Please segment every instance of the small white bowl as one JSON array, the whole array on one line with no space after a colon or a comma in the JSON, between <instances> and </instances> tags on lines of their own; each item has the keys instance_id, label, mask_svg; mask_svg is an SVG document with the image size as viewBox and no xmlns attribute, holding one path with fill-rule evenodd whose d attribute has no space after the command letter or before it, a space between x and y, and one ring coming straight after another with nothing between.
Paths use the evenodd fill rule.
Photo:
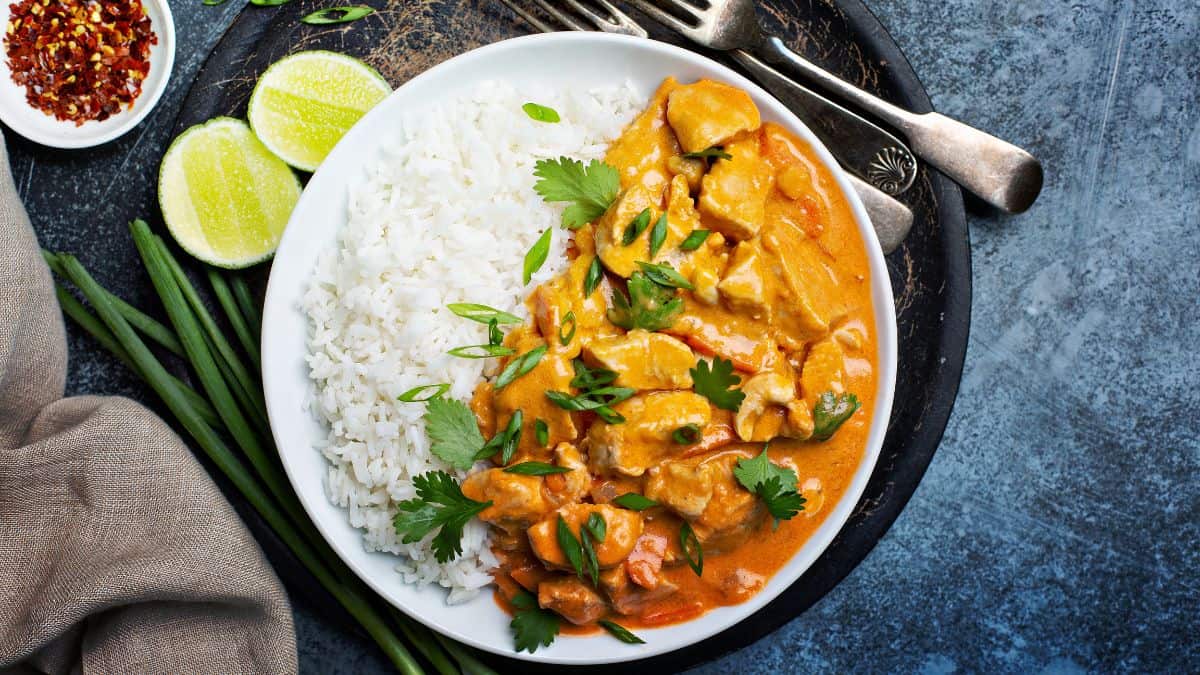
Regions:
<instances>
[{"instance_id":1,"label":"small white bowl","mask_svg":"<svg viewBox=\"0 0 1200 675\"><path fill-rule=\"evenodd\" d=\"M480 649L517 659L564 665L611 664L659 655L699 642L751 616L792 584L818 558L846 522L862 494L879 455L890 415L897 365L897 330L889 276L878 241L861 201L832 155L800 120L760 87L733 71L698 54L665 43L602 33L564 32L521 37L495 43L455 57L408 81L361 119L334 148L311 178L294 210L275 257L267 290L262 333L262 373L271 428L285 468L307 514L340 557L375 591L405 613L444 635ZM647 644L625 645L604 635L564 636L534 653L514 652L509 616L495 603L490 588L469 602L448 606L444 588L405 585L396 569L397 556L364 551L362 532L350 526L346 511L327 500L324 485L329 465L318 449L328 432L307 409L311 390L306 360L309 325L300 305L320 254L337 246L338 232L348 219L348 194L397 132L400 119L472 89L484 80L508 80L518 85L618 85L628 82L647 100L668 74L686 82L705 77L720 79L749 92L767 121L778 122L810 144L847 199L866 247L878 344L878 374L871 428L863 457L844 496L833 505L820 526L758 594L741 604L718 608L684 623L637 631Z\"/></svg>"},{"instance_id":2,"label":"small white bowl","mask_svg":"<svg viewBox=\"0 0 1200 675\"><path fill-rule=\"evenodd\" d=\"M126 133L148 115L158 102L169 80L175 56L175 30L171 11L166 0L141 0L159 42L151 47L149 55L150 69L141 92L131 108L125 109L103 121L88 121L77 127L73 121L63 121L29 105L26 99L26 89L13 81L4 47L0 46L0 120L16 133L34 142L51 147L69 149L93 147L110 141ZM0 30L7 26L11 15L10 0L0 0Z\"/></svg>"}]
</instances>

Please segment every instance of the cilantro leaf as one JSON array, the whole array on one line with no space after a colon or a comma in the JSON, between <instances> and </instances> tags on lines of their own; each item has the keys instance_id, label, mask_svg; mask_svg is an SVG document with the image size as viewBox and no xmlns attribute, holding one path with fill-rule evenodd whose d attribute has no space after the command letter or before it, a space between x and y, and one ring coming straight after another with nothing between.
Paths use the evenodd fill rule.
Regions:
<instances>
[{"instance_id":1,"label":"cilantro leaf","mask_svg":"<svg viewBox=\"0 0 1200 675\"><path fill-rule=\"evenodd\" d=\"M733 373L733 366L731 361L717 357L712 360L711 367L708 362L702 359L698 361L697 366L689 371L693 378L695 392L707 398L715 406L722 409L733 411L737 411L745 397L745 393L737 389L730 389L741 382L741 378Z\"/></svg>"},{"instance_id":2,"label":"cilantro leaf","mask_svg":"<svg viewBox=\"0 0 1200 675\"><path fill-rule=\"evenodd\" d=\"M786 488L778 475L771 478L760 486L757 493L764 502L776 525L782 520L789 520L803 510L806 499L792 488Z\"/></svg>"},{"instance_id":3,"label":"cilantro leaf","mask_svg":"<svg viewBox=\"0 0 1200 675\"><path fill-rule=\"evenodd\" d=\"M629 291L628 297L618 289L614 289L613 302L607 313L609 321L616 325L629 330L640 328L650 331L662 330L671 326L675 318L683 309L683 302L674 289L656 284L644 271L634 271L626 283Z\"/></svg>"},{"instance_id":4,"label":"cilantro leaf","mask_svg":"<svg viewBox=\"0 0 1200 675\"><path fill-rule=\"evenodd\" d=\"M465 496L454 477L443 471L432 471L414 477L412 482L418 497L397 504L397 512L393 519L393 526L404 543L413 543L421 540L436 528L441 528L431 543L438 563L445 563L461 554L461 541L464 528L469 520L492 505L492 501L478 502Z\"/></svg>"},{"instance_id":5,"label":"cilantro leaf","mask_svg":"<svg viewBox=\"0 0 1200 675\"><path fill-rule=\"evenodd\" d=\"M561 157L557 160L547 159L537 161L534 173L540 180L534 185L534 189L546 202L571 202L562 215L562 225L568 229L576 229L602 216L615 199L620 189L619 174L616 168L594 159L585 167L582 161Z\"/></svg>"},{"instance_id":6,"label":"cilantro leaf","mask_svg":"<svg viewBox=\"0 0 1200 675\"><path fill-rule=\"evenodd\" d=\"M465 470L470 468L485 442L480 432L473 413L468 406L459 401L440 397L428 399L426 411L423 417L430 440L432 453L457 469Z\"/></svg>"},{"instance_id":7,"label":"cilantro leaf","mask_svg":"<svg viewBox=\"0 0 1200 675\"><path fill-rule=\"evenodd\" d=\"M835 396L834 392L828 391L821 395L814 406L814 425L813 440L828 440L846 420L847 421L862 405L853 393L844 393L840 396Z\"/></svg>"},{"instance_id":8,"label":"cilantro leaf","mask_svg":"<svg viewBox=\"0 0 1200 675\"><path fill-rule=\"evenodd\" d=\"M777 527L779 520L789 520L801 511L806 500L797 491L798 478L793 470L770 462L765 446L762 453L753 459L740 459L733 470L734 476L742 486L762 499Z\"/></svg>"},{"instance_id":9,"label":"cilantro leaf","mask_svg":"<svg viewBox=\"0 0 1200 675\"><path fill-rule=\"evenodd\" d=\"M560 631L560 619L554 612L540 608L535 597L527 591L522 591L511 600L516 611L510 625L514 635L514 645L517 652L524 650L533 653L541 646L549 646Z\"/></svg>"},{"instance_id":10,"label":"cilantro leaf","mask_svg":"<svg viewBox=\"0 0 1200 675\"><path fill-rule=\"evenodd\" d=\"M782 486L789 486L794 490L798 480L794 471L771 462L764 447L762 453L752 459L744 459L738 460L732 474L747 490L754 492L758 491L758 486L773 478L779 478Z\"/></svg>"}]
</instances>

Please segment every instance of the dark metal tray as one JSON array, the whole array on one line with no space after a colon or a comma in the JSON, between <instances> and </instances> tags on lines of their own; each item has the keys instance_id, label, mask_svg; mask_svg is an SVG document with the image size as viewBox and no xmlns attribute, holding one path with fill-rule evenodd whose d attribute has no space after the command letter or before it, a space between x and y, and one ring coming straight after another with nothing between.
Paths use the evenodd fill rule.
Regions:
<instances>
[{"instance_id":1,"label":"dark metal tray","mask_svg":"<svg viewBox=\"0 0 1200 675\"><path fill-rule=\"evenodd\" d=\"M691 667L747 645L776 630L820 599L862 561L898 516L916 488L940 440L957 393L968 337L971 290L969 241L961 193L954 183L923 166L911 191L903 196L916 215L912 232L906 244L887 258L899 323L899 370L895 404L881 456L863 497L849 521L823 555L792 587L750 618L712 638L683 650L624 666L667 671ZM451 56L488 43L532 31L495 0L368 1L380 10L373 16L344 26L308 26L297 19L321 6L312 0L299 0L272 10L248 5L224 35L193 83L176 124L175 133L217 115L244 117L247 99L259 74L277 58L302 49L330 49L358 56L377 68L394 87ZM762 0L759 14L769 32L788 38L791 46L826 68L888 100L918 113L932 110L930 99L896 44L861 0ZM335 603L316 588L308 574L243 503L238 505L295 599L317 605L323 614L345 617ZM489 663L502 670L530 672L532 664L488 656ZM660 31L654 37L690 48L680 39Z\"/></svg>"}]
</instances>

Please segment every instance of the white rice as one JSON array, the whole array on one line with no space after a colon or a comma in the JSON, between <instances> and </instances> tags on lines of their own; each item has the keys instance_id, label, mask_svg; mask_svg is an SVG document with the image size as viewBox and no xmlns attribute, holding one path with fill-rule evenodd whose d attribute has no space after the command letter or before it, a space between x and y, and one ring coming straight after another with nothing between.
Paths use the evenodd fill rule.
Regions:
<instances>
[{"instance_id":1,"label":"white rice","mask_svg":"<svg viewBox=\"0 0 1200 675\"><path fill-rule=\"evenodd\" d=\"M486 326L457 317L444 308L452 302L475 302L527 316L522 302L530 289L561 271L568 237L563 229L555 228L549 258L528 287L522 284L523 257L544 230L558 224L562 206L545 204L533 190L535 161L546 157L598 158L644 102L629 85L596 90L573 87L518 90L504 82L488 82L449 103L399 121L397 141L387 143L349 193L349 215L337 248L322 254L304 302L311 326L308 361L314 389L311 408L330 430L322 452L330 463L326 484L329 500L346 509L350 524L362 530L365 549L398 554L398 574L406 583L436 583L449 589L448 602L466 601L492 580L487 571L495 565L485 525L473 520L465 530L462 555L445 565L435 562L428 540L402 545L393 528L394 503L415 497L411 477L432 470L454 470L430 453L420 404L397 402L398 395L416 386L447 381L452 397L467 401L490 361L447 357L448 348L487 342ZM560 124L533 122L520 108L528 100L550 106L562 115Z\"/></svg>"}]
</instances>

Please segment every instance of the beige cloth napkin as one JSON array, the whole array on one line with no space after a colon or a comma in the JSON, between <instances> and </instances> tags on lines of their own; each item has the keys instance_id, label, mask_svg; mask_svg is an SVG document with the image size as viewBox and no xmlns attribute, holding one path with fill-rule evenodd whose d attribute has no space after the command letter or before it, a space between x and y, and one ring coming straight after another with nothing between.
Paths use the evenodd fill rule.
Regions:
<instances>
[{"instance_id":1,"label":"beige cloth napkin","mask_svg":"<svg viewBox=\"0 0 1200 675\"><path fill-rule=\"evenodd\" d=\"M0 137L0 672L92 673L294 673L298 669L289 599L255 541L181 439L154 413L127 399L93 397L63 398L67 354L61 314L32 229L15 190L3 141Z\"/></svg>"}]
</instances>

